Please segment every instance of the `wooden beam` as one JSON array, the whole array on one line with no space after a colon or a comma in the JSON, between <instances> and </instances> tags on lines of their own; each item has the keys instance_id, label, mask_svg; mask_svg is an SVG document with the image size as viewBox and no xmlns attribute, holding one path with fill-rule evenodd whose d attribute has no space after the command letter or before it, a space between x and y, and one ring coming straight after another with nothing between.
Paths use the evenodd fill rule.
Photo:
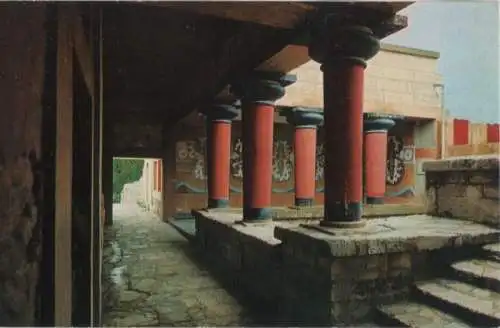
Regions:
<instances>
[{"instance_id":1,"label":"wooden beam","mask_svg":"<svg viewBox=\"0 0 500 328\"><path fill-rule=\"evenodd\" d=\"M74 49L76 54L76 58L81 67L84 79L88 89L91 93L91 96L94 97L94 79L93 72L94 74L93 66L94 68L93 57L91 51L91 47L84 31L83 21L80 13L76 4L73 4L71 8L71 15L73 19L73 24L72 28L73 32L73 39Z\"/></svg>"},{"instance_id":2,"label":"wooden beam","mask_svg":"<svg viewBox=\"0 0 500 328\"><path fill-rule=\"evenodd\" d=\"M293 28L302 21L303 18L308 12L316 10L315 6L310 3L294 2L208 2L145 2L145 4L186 11L202 15L208 15L226 19L246 22L250 22L278 28Z\"/></svg>"},{"instance_id":3,"label":"wooden beam","mask_svg":"<svg viewBox=\"0 0 500 328\"><path fill-rule=\"evenodd\" d=\"M72 326L72 256L71 252L72 246L72 185L73 125L73 48L71 32L71 18L67 6L61 5L58 15L59 24L58 29L57 70L57 95L56 118L56 140L55 205L55 231L54 235L55 245L55 265L54 269L55 289L55 326Z\"/></svg>"}]
</instances>

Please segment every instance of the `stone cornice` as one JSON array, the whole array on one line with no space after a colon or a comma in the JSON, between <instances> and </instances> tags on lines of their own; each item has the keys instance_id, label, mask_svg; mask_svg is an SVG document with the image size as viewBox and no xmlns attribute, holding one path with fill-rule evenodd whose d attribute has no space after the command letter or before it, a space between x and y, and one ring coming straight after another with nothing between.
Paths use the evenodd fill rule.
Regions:
<instances>
[{"instance_id":1,"label":"stone cornice","mask_svg":"<svg viewBox=\"0 0 500 328\"><path fill-rule=\"evenodd\" d=\"M289 75L277 72L254 71L247 76L242 78L231 85L231 91L240 98L242 102L252 102L274 104L274 102L284 96L285 92L285 87L292 84L296 81L296 75Z\"/></svg>"},{"instance_id":2,"label":"stone cornice","mask_svg":"<svg viewBox=\"0 0 500 328\"><path fill-rule=\"evenodd\" d=\"M285 115L288 123L293 125L297 127L306 127L304 126L312 127L316 127L320 125L323 121L323 113L321 112L309 110L303 108L297 107L291 110L281 111L281 115Z\"/></svg>"}]
</instances>

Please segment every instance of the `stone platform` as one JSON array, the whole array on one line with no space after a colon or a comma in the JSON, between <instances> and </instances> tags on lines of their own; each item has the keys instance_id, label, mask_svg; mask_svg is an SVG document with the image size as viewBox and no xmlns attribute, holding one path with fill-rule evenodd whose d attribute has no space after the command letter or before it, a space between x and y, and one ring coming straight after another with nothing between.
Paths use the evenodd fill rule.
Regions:
<instances>
[{"instance_id":1,"label":"stone platform","mask_svg":"<svg viewBox=\"0 0 500 328\"><path fill-rule=\"evenodd\" d=\"M227 280L246 291L268 309L279 314L281 322L291 324L325 325L358 324L371 321L374 309L379 306L409 299L411 287L416 282L438 272L439 268L486 244L496 242L500 236L499 230L469 221L456 220L426 215L400 216L370 219L364 228L321 231L318 219L298 220L275 220L262 225L236 223L242 219L241 213L236 211L192 211L196 221L196 242L212 260L213 264L225 270ZM456 248L467 251L457 253Z\"/></svg>"},{"instance_id":2,"label":"stone platform","mask_svg":"<svg viewBox=\"0 0 500 328\"><path fill-rule=\"evenodd\" d=\"M365 204L363 210L363 218L376 218L392 216L422 214L426 212L426 205L417 201L399 204ZM304 207L297 207L293 206L287 207L277 207L275 206L271 208L273 221L309 220L318 220L322 218L324 214L324 205L316 205L318 206ZM210 209L211 212L231 213L242 215L242 208L222 208L220 209Z\"/></svg>"}]
</instances>

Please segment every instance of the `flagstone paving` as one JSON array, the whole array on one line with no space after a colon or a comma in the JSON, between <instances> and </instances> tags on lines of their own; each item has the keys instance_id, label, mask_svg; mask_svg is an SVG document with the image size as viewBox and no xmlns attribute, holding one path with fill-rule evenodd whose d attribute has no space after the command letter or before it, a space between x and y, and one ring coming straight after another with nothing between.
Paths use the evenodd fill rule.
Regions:
<instances>
[{"instance_id":1,"label":"flagstone paving","mask_svg":"<svg viewBox=\"0 0 500 328\"><path fill-rule=\"evenodd\" d=\"M114 206L114 225L105 231L104 264L103 270L104 326L136 327L143 326L236 326L255 324L247 310L198 264L195 251L186 239L177 232L173 227L134 205L120 205Z\"/></svg>"}]
</instances>

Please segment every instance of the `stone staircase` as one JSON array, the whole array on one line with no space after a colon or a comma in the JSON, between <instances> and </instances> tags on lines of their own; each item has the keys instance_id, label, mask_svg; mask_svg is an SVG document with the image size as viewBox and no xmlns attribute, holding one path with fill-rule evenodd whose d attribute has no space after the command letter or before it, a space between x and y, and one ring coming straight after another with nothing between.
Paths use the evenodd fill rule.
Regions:
<instances>
[{"instance_id":1,"label":"stone staircase","mask_svg":"<svg viewBox=\"0 0 500 328\"><path fill-rule=\"evenodd\" d=\"M440 277L415 283L411 299L405 302L381 306L377 308L379 321L385 325L427 328L434 327L500 327L500 243L485 245L479 255L469 259L455 262L450 265L444 277Z\"/></svg>"}]
</instances>

